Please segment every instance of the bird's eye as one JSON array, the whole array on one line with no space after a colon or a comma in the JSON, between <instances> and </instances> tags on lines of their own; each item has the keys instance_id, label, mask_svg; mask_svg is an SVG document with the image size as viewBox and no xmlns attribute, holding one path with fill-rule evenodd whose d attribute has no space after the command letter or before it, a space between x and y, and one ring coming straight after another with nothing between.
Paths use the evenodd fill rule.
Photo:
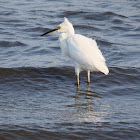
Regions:
<instances>
[{"instance_id":1,"label":"bird's eye","mask_svg":"<svg viewBox=\"0 0 140 140\"><path fill-rule=\"evenodd\" d=\"M55 29L61 29L61 26L59 26Z\"/></svg>"}]
</instances>

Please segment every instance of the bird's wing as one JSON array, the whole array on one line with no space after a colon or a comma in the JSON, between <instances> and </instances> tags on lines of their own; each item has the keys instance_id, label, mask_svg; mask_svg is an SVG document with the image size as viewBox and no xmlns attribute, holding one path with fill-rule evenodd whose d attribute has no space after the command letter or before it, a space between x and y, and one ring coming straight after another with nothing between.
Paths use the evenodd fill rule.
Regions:
<instances>
[{"instance_id":1,"label":"bird's wing","mask_svg":"<svg viewBox=\"0 0 140 140\"><path fill-rule=\"evenodd\" d=\"M67 39L67 43L69 51L69 56L74 60L85 67L93 69L92 68L92 67L95 68L100 71L106 74L108 74L108 72L109 72L107 67L105 63L105 59L102 54L100 50L98 48L96 41L91 39L78 34L76 34L72 36Z\"/></svg>"}]
</instances>

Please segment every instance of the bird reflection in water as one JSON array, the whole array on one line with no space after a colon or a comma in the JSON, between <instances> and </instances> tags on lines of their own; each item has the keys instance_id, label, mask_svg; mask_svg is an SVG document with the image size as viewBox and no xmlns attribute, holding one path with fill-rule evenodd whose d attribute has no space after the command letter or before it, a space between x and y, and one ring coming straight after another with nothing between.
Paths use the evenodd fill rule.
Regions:
<instances>
[{"instance_id":1,"label":"bird reflection in water","mask_svg":"<svg viewBox=\"0 0 140 140\"><path fill-rule=\"evenodd\" d=\"M103 110L102 112L102 107L104 107L100 103L102 97L100 97L98 93L95 92L90 89L91 88L88 84L88 88L87 86L86 90L83 90L79 88L77 88L75 96L72 97L75 99L75 103L68 106L66 107L72 107L71 109L67 110L67 112L64 117L66 121L78 123L79 122L104 122L104 116L105 114Z\"/></svg>"},{"instance_id":2,"label":"bird reflection in water","mask_svg":"<svg viewBox=\"0 0 140 140\"><path fill-rule=\"evenodd\" d=\"M101 98L98 94L98 93L91 91L90 90L90 86L89 84L86 91L82 90L81 91L78 87L77 90L75 98L76 96L75 101L76 99L76 105L78 108L78 112L85 111L83 110L87 111L91 111L95 110L96 106L95 108L96 105L93 100L95 100L97 98Z\"/></svg>"}]
</instances>

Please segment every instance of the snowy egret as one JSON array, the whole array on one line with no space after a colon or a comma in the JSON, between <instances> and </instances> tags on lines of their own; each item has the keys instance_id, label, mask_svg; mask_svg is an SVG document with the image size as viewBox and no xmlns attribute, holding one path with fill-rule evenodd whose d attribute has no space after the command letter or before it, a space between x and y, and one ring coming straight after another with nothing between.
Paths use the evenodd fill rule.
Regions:
<instances>
[{"instance_id":1,"label":"snowy egret","mask_svg":"<svg viewBox=\"0 0 140 140\"><path fill-rule=\"evenodd\" d=\"M79 34L75 34L75 32L73 26L66 17L65 19L64 17L64 22L61 23L58 27L43 34L40 36L43 36L52 32L56 32L60 33L59 39L61 51L63 56L67 56L71 58L74 62L75 66L75 72L77 76L77 85L79 88L79 73L84 70L88 71L87 72L88 78L88 84L90 84L90 72L93 71L99 71L105 74L106 76L109 72L109 70L107 66L106 67L105 59L102 54L97 45L96 41Z\"/></svg>"}]
</instances>

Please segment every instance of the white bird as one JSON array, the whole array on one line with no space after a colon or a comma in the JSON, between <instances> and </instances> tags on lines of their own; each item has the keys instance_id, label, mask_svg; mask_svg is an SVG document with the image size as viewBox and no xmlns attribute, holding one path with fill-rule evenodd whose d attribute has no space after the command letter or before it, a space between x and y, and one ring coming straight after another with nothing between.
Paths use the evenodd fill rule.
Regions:
<instances>
[{"instance_id":1,"label":"white bird","mask_svg":"<svg viewBox=\"0 0 140 140\"><path fill-rule=\"evenodd\" d=\"M88 71L87 72L88 78L88 84L90 84L90 72L93 71L99 71L105 74L106 76L109 72L109 70L105 62L106 61L98 47L96 41L79 34L75 34L75 32L73 26L66 17L65 19L64 17L64 22L63 22L56 28L41 35L42 36L52 32L56 32L60 33L59 39L61 51L63 56L67 56L71 58L74 62L75 66L75 72L77 76L77 85L79 88L79 73L84 70Z\"/></svg>"}]
</instances>

